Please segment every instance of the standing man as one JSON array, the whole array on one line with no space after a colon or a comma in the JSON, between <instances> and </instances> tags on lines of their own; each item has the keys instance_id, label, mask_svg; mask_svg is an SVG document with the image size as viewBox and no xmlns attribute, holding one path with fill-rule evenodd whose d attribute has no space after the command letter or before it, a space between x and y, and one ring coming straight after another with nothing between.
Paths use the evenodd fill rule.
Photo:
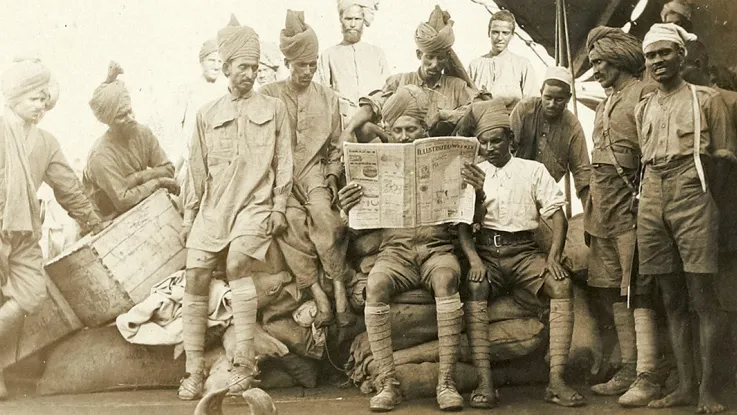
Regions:
<instances>
[{"instance_id":1,"label":"standing man","mask_svg":"<svg viewBox=\"0 0 737 415\"><path fill-rule=\"evenodd\" d=\"M508 113L502 99L474 103L471 107L477 121L475 134L481 144L480 154L485 160L477 166L469 166L469 171L476 173L484 184L477 194L485 211L480 228L473 241L470 224L459 224L459 235L461 246L469 261L470 271L464 283L467 294L465 313L473 360L478 372L479 386L471 395L471 407L490 408L496 404L490 369L490 346L488 338L488 321L487 302L501 294L507 286L515 292L515 298L521 305L537 309L541 306L540 295L550 300L550 380L545 392L545 400L562 406L573 407L585 405L585 398L567 384L563 377L569 354L574 324L571 280L560 262L565 242L567 222L563 209L565 197L543 165L535 161L519 159L511 155L512 134ZM533 236L541 217L552 221L553 241L547 258L534 241Z\"/></svg>"},{"instance_id":2,"label":"standing man","mask_svg":"<svg viewBox=\"0 0 737 415\"><path fill-rule=\"evenodd\" d=\"M260 47L258 35L250 27L240 26L233 15L230 24L218 32L218 45L223 64L223 72L229 80L229 93L199 110L189 158L192 193L185 210L182 234L187 246L186 287L183 302L183 333L187 373L180 384L178 395L183 400L196 399L202 395L205 377L203 355L208 313L208 299L211 274L227 247L226 274L232 293L233 322L237 341L229 385L234 393L244 390L255 375L254 327L256 323L257 301L251 270L264 262L273 238L286 230L285 208L292 186L292 157L291 132L284 104L278 100L254 92L253 88L259 65Z\"/></svg>"},{"instance_id":3,"label":"standing man","mask_svg":"<svg viewBox=\"0 0 737 415\"><path fill-rule=\"evenodd\" d=\"M434 294L437 314L439 348L439 370L436 391L437 403L442 410L460 410L463 406L463 397L458 393L454 377L454 372L460 349L460 337L463 313L459 292L460 265L453 252L453 243L448 224L405 229L383 229L380 253L369 274L366 288L365 323L372 354L379 368L375 383L378 387L378 392L370 401L370 410L380 412L390 411L401 402L401 395L395 369L393 354L390 306L392 296L421 286ZM400 86L384 104L381 110L392 143L410 143L417 139L427 137L426 115L431 101L422 88L414 85ZM341 208L346 212L359 203L363 195L361 187L354 183L350 183L340 191Z\"/></svg>"},{"instance_id":4,"label":"standing man","mask_svg":"<svg viewBox=\"0 0 737 415\"><path fill-rule=\"evenodd\" d=\"M227 92L228 87L227 80L221 76L222 62L218 51L216 39L209 39L202 44L199 53L199 60L201 68L201 76L181 88L176 107L176 118L174 134L177 139L171 155L176 171L176 178L181 188L180 203L182 207L186 204L186 199L190 191L190 183L188 183L188 166L189 146L196 127L196 114L202 106L220 97Z\"/></svg>"},{"instance_id":5,"label":"standing man","mask_svg":"<svg viewBox=\"0 0 737 415\"><path fill-rule=\"evenodd\" d=\"M421 23L415 31L416 55L421 64L417 71L393 75L388 78L382 90L360 99L360 109L344 129L344 140L349 140L345 135L360 129L362 137L366 129L364 124L374 124L380 121L382 104L400 87L406 85L415 85L423 88L430 101L425 121L430 128L439 120L449 120L454 125L466 111L461 109L470 104L476 94L466 81L456 76L446 75L445 70L452 65L453 47L455 39L449 14L436 6L427 23ZM385 142L388 138L382 129L370 131L381 136Z\"/></svg>"},{"instance_id":6,"label":"standing man","mask_svg":"<svg viewBox=\"0 0 737 415\"><path fill-rule=\"evenodd\" d=\"M149 128L140 124L135 120L128 91L122 81L117 80L117 76L124 72L116 62L111 62L109 66L107 80L96 89L90 102L90 106L97 119L109 127L108 131L94 144L89 154L86 167L83 174L83 185L88 196L95 206L97 214L105 221L112 220L129 210L160 188L164 188L173 194L179 194L179 186L174 179L174 166L167 158L158 141Z\"/></svg>"},{"instance_id":7,"label":"standing man","mask_svg":"<svg viewBox=\"0 0 737 415\"><path fill-rule=\"evenodd\" d=\"M713 89L689 84L682 79L680 71L685 57L685 43L697 38L679 26L672 24L654 24L644 38L643 47L648 67L659 88L636 107L636 119L645 168L643 179L640 211L638 217L638 243L640 255L640 274L656 280L661 289L679 375L679 386L674 392L662 399L651 402L649 406L659 408L688 405L696 398L697 379L695 374L689 308L698 313L700 332L701 381L698 392L698 413L717 413L725 409L714 397L715 346L722 340L720 326L724 317L717 300L718 294L715 289L715 276L717 272L719 221L717 206L711 194L719 194L726 178L718 173L731 163L736 163L737 136L722 97Z\"/></svg>"},{"instance_id":8,"label":"standing man","mask_svg":"<svg viewBox=\"0 0 737 415\"><path fill-rule=\"evenodd\" d=\"M0 123L0 179L0 284L2 290L0 312L0 348L14 350L18 339L13 337L26 317L38 310L48 295L44 276L42 252L40 244L42 226L40 207L37 192L43 181L51 187L58 202L81 227L83 233L102 231L102 225L73 170L69 165L56 138L49 133L37 127L44 114L54 106L58 97L58 88L52 78L49 70L38 60L15 61L0 77L0 89L5 99L4 111ZM0 400L8 396L0 367Z\"/></svg>"},{"instance_id":9,"label":"standing man","mask_svg":"<svg viewBox=\"0 0 737 415\"><path fill-rule=\"evenodd\" d=\"M688 4L681 0L671 0L663 5L660 16L663 23L672 23L685 28L685 29L690 30L691 22L692 8L690 4Z\"/></svg>"},{"instance_id":10,"label":"standing man","mask_svg":"<svg viewBox=\"0 0 737 415\"><path fill-rule=\"evenodd\" d=\"M532 66L526 58L516 55L507 49L516 27L516 21L514 15L505 9L492 14L488 28L488 35L491 40L491 52L472 61L469 66L469 75L478 88L490 92L493 98L502 98L510 111L519 100L523 98L538 96L538 86Z\"/></svg>"},{"instance_id":11,"label":"standing man","mask_svg":"<svg viewBox=\"0 0 737 415\"><path fill-rule=\"evenodd\" d=\"M285 29L281 33L281 47L290 75L287 80L273 83L262 88L261 93L278 99L285 104L292 134L294 161L294 185L287 211L288 228L283 237L278 240L288 266L296 278L299 289L310 288L318 306L315 324L318 328L332 321L331 307L327 296L321 288L318 276L320 266L333 283L340 326L352 325L356 319L350 310L343 281L352 279L352 271L346 259L348 239L339 211L334 207L338 196L338 185L344 168L341 161L342 147L340 140L341 126L338 98L330 88L312 81L316 70L319 46L317 36L312 28L304 23L304 13L287 10Z\"/></svg>"},{"instance_id":12,"label":"standing man","mask_svg":"<svg viewBox=\"0 0 737 415\"><path fill-rule=\"evenodd\" d=\"M325 50L320 57L318 64L318 82L330 87L337 93L340 101L340 110L345 125L359 108L359 98L380 87L390 74L388 65L382 49L361 40L364 28L370 26L374 18L374 13L378 8L378 0L338 0L338 9L343 37L342 42Z\"/></svg>"},{"instance_id":13,"label":"standing man","mask_svg":"<svg viewBox=\"0 0 737 415\"><path fill-rule=\"evenodd\" d=\"M524 159L535 160L543 164L557 183L570 171L572 173L577 196L585 203L588 197L590 167L589 154L586 144L586 139L578 119L566 108L572 96L573 78L569 70L563 67L550 67L546 72L541 91L541 97L525 98L518 103L511 114L510 122L514 136L515 156Z\"/></svg>"},{"instance_id":14,"label":"standing man","mask_svg":"<svg viewBox=\"0 0 737 415\"><path fill-rule=\"evenodd\" d=\"M631 277L637 273L635 266L637 200L640 165L640 150L634 113L634 108L647 92L646 84L639 79L644 69L644 59L639 40L619 29L601 26L591 30L587 39L588 56L594 70L594 76L604 89L611 89L609 97L598 106L594 123L590 194L584 209L584 226L589 247L588 286L593 309L601 332L613 320L622 355L622 367L609 382L592 386L593 393L605 395L621 395L618 402L624 406L644 406L661 392L654 378L657 361L655 314L649 292L641 288L639 282L632 291ZM629 294L635 307L634 314L627 304Z\"/></svg>"}]
</instances>

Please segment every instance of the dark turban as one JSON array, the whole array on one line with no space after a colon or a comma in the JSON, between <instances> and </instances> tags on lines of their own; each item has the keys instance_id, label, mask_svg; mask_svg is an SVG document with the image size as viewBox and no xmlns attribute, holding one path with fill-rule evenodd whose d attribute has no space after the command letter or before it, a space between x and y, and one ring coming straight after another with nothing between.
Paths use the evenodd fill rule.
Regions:
<instances>
[{"instance_id":1,"label":"dark turban","mask_svg":"<svg viewBox=\"0 0 737 415\"><path fill-rule=\"evenodd\" d=\"M418 49L425 53L435 54L449 51L453 45L455 40L452 27L453 22L450 18L449 13L441 10L439 6L435 6L435 8L431 14L428 22L424 22L419 25L415 32L415 41Z\"/></svg>"},{"instance_id":2,"label":"dark turban","mask_svg":"<svg viewBox=\"0 0 737 415\"><path fill-rule=\"evenodd\" d=\"M209 39L203 43L199 52L199 62L203 62L210 54L218 51L217 41L214 39Z\"/></svg>"},{"instance_id":3,"label":"dark turban","mask_svg":"<svg viewBox=\"0 0 737 415\"><path fill-rule=\"evenodd\" d=\"M304 16L304 12L300 11L287 10L285 26L280 35L280 48L282 53L288 61L303 62L309 62L314 61L318 58L319 45L317 36L313 29L305 23Z\"/></svg>"},{"instance_id":4,"label":"dark turban","mask_svg":"<svg viewBox=\"0 0 737 415\"><path fill-rule=\"evenodd\" d=\"M622 69L634 75L639 76L644 70L645 60L642 50L641 41L634 36L625 32L618 28L600 26L591 30L588 35L587 42L587 48L590 60L599 59L609 62L618 68Z\"/></svg>"},{"instance_id":5,"label":"dark turban","mask_svg":"<svg viewBox=\"0 0 737 415\"><path fill-rule=\"evenodd\" d=\"M487 132L497 128L510 128L510 115L502 99L493 99L489 101L478 101L472 104L470 108L470 113L475 121L474 135L478 137Z\"/></svg>"},{"instance_id":6,"label":"dark turban","mask_svg":"<svg viewBox=\"0 0 737 415\"><path fill-rule=\"evenodd\" d=\"M398 88L394 94L386 100L382 108L382 116L386 125L391 126L402 116L409 116L420 120L425 121L429 108L430 102L429 98L425 92L421 87L414 85L405 85Z\"/></svg>"},{"instance_id":7,"label":"dark turban","mask_svg":"<svg viewBox=\"0 0 737 415\"><path fill-rule=\"evenodd\" d=\"M231 15L231 20L227 26L218 31L217 37L218 43L218 48L223 62L227 62L233 59L240 58L246 58L253 61L258 62L260 58L260 44L258 35L252 28L240 25L234 15Z\"/></svg>"}]
</instances>

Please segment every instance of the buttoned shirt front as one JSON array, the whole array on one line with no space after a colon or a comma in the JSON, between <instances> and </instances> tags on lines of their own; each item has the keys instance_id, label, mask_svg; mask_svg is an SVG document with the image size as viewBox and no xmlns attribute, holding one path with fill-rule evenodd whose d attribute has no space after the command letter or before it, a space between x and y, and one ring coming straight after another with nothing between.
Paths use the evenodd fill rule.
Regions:
<instances>
[{"instance_id":1,"label":"buttoned shirt front","mask_svg":"<svg viewBox=\"0 0 737 415\"><path fill-rule=\"evenodd\" d=\"M487 197L484 203L487 212L482 221L482 227L489 229L508 232L515 232L535 230L538 226L540 217L548 218L565 205L565 197L553 178L548 172L544 165L536 161L512 157L501 169L486 161L478 165L486 174L483 190Z\"/></svg>"}]
</instances>

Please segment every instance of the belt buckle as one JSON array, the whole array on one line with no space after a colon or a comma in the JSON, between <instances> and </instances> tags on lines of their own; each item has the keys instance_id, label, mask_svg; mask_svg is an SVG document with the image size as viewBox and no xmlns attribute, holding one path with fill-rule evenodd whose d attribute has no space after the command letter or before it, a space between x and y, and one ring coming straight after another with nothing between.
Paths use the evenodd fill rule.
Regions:
<instances>
[{"instance_id":1,"label":"belt buckle","mask_svg":"<svg viewBox=\"0 0 737 415\"><path fill-rule=\"evenodd\" d=\"M502 246L501 243L501 236L500 234L496 234L493 236L493 240L494 246L498 248Z\"/></svg>"}]
</instances>

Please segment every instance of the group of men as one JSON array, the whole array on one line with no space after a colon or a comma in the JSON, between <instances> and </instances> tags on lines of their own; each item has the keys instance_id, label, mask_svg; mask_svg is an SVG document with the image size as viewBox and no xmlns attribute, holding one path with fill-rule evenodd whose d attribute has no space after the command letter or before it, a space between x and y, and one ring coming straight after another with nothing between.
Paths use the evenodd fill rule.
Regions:
<instances>
[{"instance_id":1,"label":"group of men","mask_svg":"<svg viewBox=\"0 0 737 415\"><path fill-rule=\"evenodd\" d=\"M663 407L689 404L698 395L700 412L723 411L714 394L713 371L724 306L716 304L720 219L715 197L724 190L724 173L736 162L737 138L733 118L737 100L721 91L684 82L681 72L692 35L674 23L655 24L642 41L616 28L598 27L590 31L586 46L596 79L610 92L596 112L591 158L579 120L566 108L572 96L573 78L567 68L550 67L540 88L529 62L506 49L517 25L508 10L495 13L488 24L491 52L473 61L467 71L454 52L453 20L438 7L416 28L418 71L390 75L382 50L360 40L364 26L369 26L377 9L375 0L338 0L344 41L320 54L317 36L300 12L288 10L279 45L289 77L276 80L279 63L264 47L255 31L234 19L200 50L203 78L187 87L177 122L188 149L172 164L150 129L136 122L119 64L111 63L106 80L95 90L90 105L96 118L110 127L91 149L81 184L64 158L54 137L35 126L56 99L52 75L38 60L17 61L2 77L2 92L7 102L0 131L2 158L0 256L3 302L0 308L0 337L5 338L46 296L39 245L40 217L35 193L42 180L51 185L58 200L87 232L96 232L160 188L179 196L187 254L182 324L187 373L178 390L180 400L201 398L207 374L204 357L210 279L214 270L223 263L232 294L233 322L237 340L229 383L234 393L249 387L257 373L253 341L259 306L253 276L281 254L300 289L309 290L317 305L316 326L351 326L357 321L344 284L356 276L346 256L355 233L346 227L345 215L362 200L362 187L345 181L341 156L344 141L406 143L425 137L450 134L478 137L482 162L463 167L463 184L476 189L475 225L441 225L404 229L378 229L382 248L366 284L364 317L369 341L378 369L370 409L387 412L401 402L391 339L391 299L400 292L423 287L435 296L439 343L437 402L442 410L460 410L465 404L454 379L464 321L479 381L468 402L473 408L491 408L498 402L491 376L487 304L511 286L515 300L525 307L550 307L550 378L544 397L548 402L571 407L585 405L586 399L564 380L574 324L571 278L561 261L567 228L564 196L556 183L570 172L584 208L586 239L590 249L588 284L592 306L614 323L621 352L621 368L608 382L591 387L595 394L620 395L620 405ZM660 350L656 340L655 289L661 291L679 374L679 387L663 398L655 373ZM697 394L688 307L699 313L702 372ZM552 246L546 254L535 242L534 232L543 220L553 231ZM695 84L704 68L686 64ZM323 281L330 281L334 304L324 290ZM0 377L0 397L7 394Z\"/></svg>"}]
</instances>

